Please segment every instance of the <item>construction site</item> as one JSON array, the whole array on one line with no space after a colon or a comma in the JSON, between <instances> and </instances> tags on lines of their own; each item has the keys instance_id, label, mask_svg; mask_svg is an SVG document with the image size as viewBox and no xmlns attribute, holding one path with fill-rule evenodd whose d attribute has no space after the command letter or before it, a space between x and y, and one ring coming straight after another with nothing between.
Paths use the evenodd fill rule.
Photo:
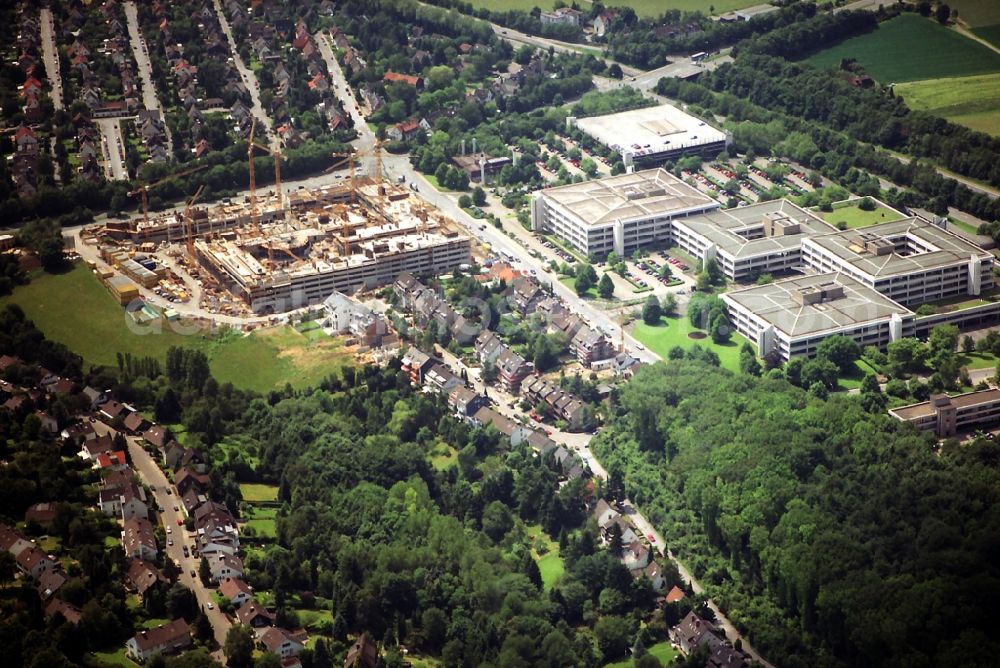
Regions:
<instances>
[{"instance_id":1,"label":"construction site","mask_svg":"<svg viewBox=\"0 0 1000 668\"><path fill-rule=\"evenodd\" d=\"M131 194L141 196L143 215L129 220L111 221L87 231L86 242L100 246L102 256L123 275L136 263L130 258L158 253L167 257L201 288L201 307L231 314L247 313L260 314L281 313L324 301L333 291L352 293L390 283L401 273L444 273L471 261L471 242L456 225L406 188L385 181L381 176L380 146L375 146L373 175L355 175L358 152L348 155L331 169L346 166L350 175L333 185L282 194L280 174L281 155L251 141L248 156L250 167L250 194L241 202L226 200L212 206L195 206L201 187L183 209L150 217L145 192L168 180L199 171L199 167L141 187ZM259 193L255 183L253 149L262 148L274 157L276 188ZM143 282L143 288L155 286L154 273ZM171 301L184 301L179 293L170 290ZM115 275L119 284L124 276Z\"/></svg>"}]
</instances>

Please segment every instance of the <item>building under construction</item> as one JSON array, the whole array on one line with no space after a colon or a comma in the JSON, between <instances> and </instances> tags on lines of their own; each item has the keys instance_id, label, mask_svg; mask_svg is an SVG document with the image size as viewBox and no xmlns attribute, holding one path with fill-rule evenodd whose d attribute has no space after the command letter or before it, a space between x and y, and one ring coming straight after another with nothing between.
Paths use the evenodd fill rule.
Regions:
<instances>
[{"instance_id":1,"label":"building under construction","mask_svg":"<svg viewBox=\"0 0 1000 668\"><path fill-rule=\"evenodd\" d=\"M299 191L289 203L289 209L260 216L257 224L223 226L221 222L206 221L204 234L193 245L199 262L233 293L243 299L255 313L281 312L324 301L333 291L350 292L390 283L401 273L444 273L471 261L471 240L450 227L447 221L404 188L371 184L356 188L354 204L310 191ZM267 211L266 201L260 213Z\"/></svg>"}]
</instances>

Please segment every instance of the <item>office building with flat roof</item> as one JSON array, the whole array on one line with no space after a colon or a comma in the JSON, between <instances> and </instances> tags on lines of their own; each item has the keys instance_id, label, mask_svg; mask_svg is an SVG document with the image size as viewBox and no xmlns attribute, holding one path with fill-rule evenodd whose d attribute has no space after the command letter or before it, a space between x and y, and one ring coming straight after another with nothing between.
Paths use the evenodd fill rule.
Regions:
<instances>
[{"instance_id":1,"label":"office building with flat roof","mask_svg":"<svg viewBox=\"0 0 1000 668\"><path fill-rule=\"evenodd\" d=\"M649 165L685 155L698 154L714 157L728 148L729 140L727 134L672 105L667 104L604 115L577 119L571 118L567 121L603 144L620 153L626 167L633 165Z\"/></svg>"},{"instance_id":2,"label":"office building with flat roof","mask_svg":"<svg viewBox=\"0 0 1000 668\"><path fill-rule=\"evenodd\" d=\"M834 271L846 274L895 301L908 307L966 295L977 296L993 287L993 255L973 243L946 230L916 218L907 218L861 230L853 230L807 238L802 242L802 256L804 264L817 271Z\"/></svg>"},{"instance_id":3,"label":"office building with flat roof","mask_svg":"<svg viewBox=\"0 0 1000 668\"><path fill-rule=\"evenodd\" d=\"M644 246L673 240L673 220L718 209L718 203L663 169L654 169L546 189L536 193L532 202L532 230L553 232L584 254L605 255L613 250L622 256Z\"/></svg>"},{"instance_id":4,"label":"office building with flat roof","mask_svg":"<svg viewBox=\"0 0 1000 668\"><path fill-rule=\"evenodd\" d=\"M901 421L912 424L922 431L933 431L938 437L943 438L955 435L958 431L965 431L1000 422L1000 389L989 389L980 391L961 394L952 397L942 394L932 396L929 401L891 409L889 414Z\"/></svg>"},{"instance_id":5,"label":"office building with flat roof","mask_svg":"<svg viewBox=\"0 0 1000 668\"><path fill-rule=\"evenodd\" d=\"M683 250L703 262L714 260L727 279L736 282L751 282L764 273L777 274L786 273L802 266L802 241L811 236L835 233L836 229L824 221L787 200L774 200L744 207L715 211L674 221L674 243Z\"/></svg>"},{"instance_id":6,"label":"office building with flat roof","mask_svg":"<svg viewBox=\"0 0 1000 668\"><path fill-rule=\"evenodd\" d=\"M843 274L828 273L792 278L764 285L747 287L721 295L728 307L731 321L738 332L756 344L761 356L775 355L785 361L794 356L813 356L820 342L830 336L838 334L850 337L863 347L869 345L884 348L889 342L914 334L914 313L863 284Z\"/></svg>"}]
</instances>

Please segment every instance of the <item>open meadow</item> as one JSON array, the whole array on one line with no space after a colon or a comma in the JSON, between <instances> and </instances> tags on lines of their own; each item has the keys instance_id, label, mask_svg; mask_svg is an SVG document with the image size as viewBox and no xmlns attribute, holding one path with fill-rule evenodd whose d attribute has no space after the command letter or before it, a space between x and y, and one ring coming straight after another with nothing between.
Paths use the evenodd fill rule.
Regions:
<instances>
[{"instance_id":1,"label":"open meadow","mask_svg":"<svg viewBox=\"0 0 1000 668\"><path fill-rule=\"evenodd\" d=\"M0 299L0 308L10 303L18 304L30 319L51 339L64 344L92 365L117 366L117 352L156 358L163 362L170 347L179 346L202 351L208 356L213 375L221 382L231 382L238 387L263 392L283 388L287 382L299 389L318 384L322 379L339 368L353 362L352 354L345 350L341 341L331 337L312 338L288 326L259 330L248 335L232 332L220 335L208 332L182 336L165 326L160 333L137 334L129 329L125 311L84 264L78 262L71 271L61 274L34 273L28 285L18 287L13 294Z\"/></svg>"},{"instance_id":2,"label":"open meadow","mask_svg":"<svg viewBox=\"0 0 1000 668\"><path fill-rule=\"evenodd\" d=\"M973 76L925 80L900 84L895 87L896 94L902 97L911 109L929 112L958 124L995 136L1000 136L1000 73Z\"/></svg>"}]
</instances>

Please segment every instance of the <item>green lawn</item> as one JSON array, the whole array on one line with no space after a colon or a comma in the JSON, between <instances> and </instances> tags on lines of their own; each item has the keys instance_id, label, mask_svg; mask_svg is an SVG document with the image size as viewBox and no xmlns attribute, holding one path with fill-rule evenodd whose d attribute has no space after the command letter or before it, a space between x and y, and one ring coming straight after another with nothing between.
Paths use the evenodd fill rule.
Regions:
<instances>
[{"instance_id":1,"label":"green lawn","mask_svg":"<svg viewBox=\"0 0 1000 668\"><path fill-rule=\"evenodd\" d=\"M96 652L88 655L94 659L96 665L121 666L128 668L134 668L138 665L126 656L126 651L124 646L121 648L113 651L101 652Z\"/></svg>"},{"instance_id":2,"label":"green lawn","mask_svg":"<svg viewBox=\"0 0 1000 668\"><path fill-rule=\"evenodd\" d=\"M457 450L452 447L445 444L439 444L431 454L431 464L435 470L442 471L452 466L457 462L458 458Z\"/></svg>"},{"instance_id":3,"label":"green lawn","mask_svg":"<svg viewBox=\"0 0 1000 668\"><path fill-rule=\"evenodd\" d=\"M743 336L734 332L729 342L721 345L713 343L711 338L693 339L688 336L691 332L703 331L692 326L687 317L665 318L663 324L651 326L641 322L636 323L632 335L653 352L666 359L669 350L677 345L688 350L696 344L715 351L719 356L722 367L735 371L739 370L739 349L746 340Z\"/></svg>"},{"instance_id":4,"label":"green lawn","mask_svg":"<svg viewBox=\"0 0 1000 668\"><path fill-rule=\"evenodd\" d=\"M664 641L647 648L647 652L657 658L663 666L669 666L674 662L675 658L679 656L677 651L673 649L669 641ZM625 660L607 664L606 663L605 668L632 668L635 664L634 659L630 658Z\"/></svg>"},{"instance_id":5,"label":"green lawn","mask_svg":"<svg viewBox=\"0 0 1000 668\"><path fill-rule=\"evenodd\" d=\"M899 85L895 87L895 93L903 97L910 109L926 111L972 129L996 136L1000 136L1000 73L971 76L923 80Z\"/></svg>"},{"instance_id":6,"label":"green lawn","mask_svg":"<svg viewBox=\"0 0 1000 668\"><path fill-rule=\"evenodd\" d=\"M139 628L147 630L155 628L162 625L170 623L171 620L166 618L151 618L139 623Z\"/></svg>"},{"instance_id":7,"label":"green lawn","mask_svg":"<svg viewBox=\"0 0 1000 668\"><path fill-rule=\"evenodd\" d=\"M251 503L254 502L271 502L277 500L278 490L278 486L253 483L240 483L239 487L244 501Z\"/></svg>"},{"instance_id":8,"label":"green lawn","mask_svg":"<svg viewBox=\"0 0 1000 668\"><path fill-rule=\"evenodd\" d=\"M819 67L838 67L843 58L854 58L874 77L884 83L896 83L948 77L959 77L1000 72L1000 55L984 46L940 25L931 19L926 19L914 14L904 14L885 23L873 32L846 40L809 58L808 62Z\"/></svg>"},{"instance_id":9,"label":"green lawn","mask_svg":"<svg viewBox=\"0 0 1000 668\"><path fill-rule=\"evenodd\" d=\"M310 631L316 632L321 631L329 627L333 621L333 616L331 610L309 610L297 609L296 612L303 627Z\"/></svg>"},{"instance_id":10,"label":"green lawn","mask_svg":"<svg viewBox=\"0 0 1000 668\"><path fill-rule=\"evenodd\" d=\"M116 352L130 353L134 356L153 356L163 361L170 346L181 346L204 351L208 355L213 375L221 382L230 382L239 387L263 392L283 388L287 382L298 388L313 386L339 367L353 362L353 356L344 350L340 340L332 338L312 342L290 327L271 328L244 336L231 332L223 337L203 333L181 335L164 326L161 331L138 334L129 329L130 320L124 311L85 264L77 263L71 271L57 275L35 272L29 285L18 287L12 295L0 299L0 308L9 303L17 303L48 338L64 344L83 357L86 363L115 367L117 363Z\"/></svg>"},{"instance_id":11,"label":"green lawn","mask_svg":"<svg viewBox=\"0 0 1000 668\"><path fill-rule=\"evenodd\" d=\"M981 353L975 352L968 354L962 354L958 357L961 366L968 367L970 370L994 368L997 364L999 358L989 353Z\"/></svg>"},{"instance_id":12,"label":"green lawn","mask_svg":"<svg viewBox=\"0 0 1000 668\"><path fill-rule=\"evenodd\" d=\"M758 0L714 0L707 2L700 0L615 0L613 6L632 7L638 15L646 17L656 17L669 9L678 9L684 11L692 11L699 10L707 14L709 6L714 6L716 15L760 4ZM499 5L489 0L467 0L474 8L486 8L492 10L520 10L529 13L535 6L547 12L552 9L553 5L552 1L538 0L507 0ZM585 12L589 11L590 3L581 3L581 9Z\"/></svg>"},{"instance_id":13,"label":"green lawn","mask_svg":"<svg viewBox=\"0 0 1000 668\"><path fill-rule=\"evenodd\" d=\"M863 360L855 360L854 367L854 371L848 375L839 377L838 390L850 390L860 388L862 381L867 374L877 374L876 370Z\"/></svg>"},{"instance_id":14,"label":"green lawn","mask_svg":"<svg viewBox=\"0 0 1000 668\"><path fill-rule=\"evenodd\" d=\"M60 551L61 547L61 541L59 537L47 535L39 539L37 542L40 548L47 554L54 554Z\"/></svg>"},{"instance_id":15,"label":"green lawn","mask_svg":"<svg viewBox=\"0 0 1000 668\"><path fill-rule=\"evenodd\" d=\"M835 209L831 212L820 212L823 219L829 223L835 225L840 222L845 222L848 228L861 228L871 226L883 222L887 222L900 219L898 215L883 207L878 206L872 211L865 211L853 204Z\"/></svg>"},{"instance_id":16,"label":"green lawn","mask_svg":"<svg viewBox=\"0 0 1000 668\"><path fill-rule=\"evenodd\" d=\"M585 294L580 296L586 299L596 299L599 297L596 286L593 286L587 290ZM575 291L575 277L562 277L558 280L570 289Z\"/></svg>"},{"instance_id":17,"label":"green lawn","mask_svg":"<svg viewBox=\"0 0 1000 668\"><path fill-rule=\"evenodd\" d=\"M565 570L565 565L559 553L559 545L549 535L544 532L539 524L525 526L525 530L532 546L532 555L535 559L539 568L544 588L547 590L552 588L561 578Z\"/></svg>"},{"instance_id":18,"label":"green lawn","mask_svg":"<svg viewBox=\"0 0 1000 668\"><path fill-rule=\"evenodd\" d=\"M276 538L276 524L275 520L278 508L268 507L251 506L247 513L247 519L244 526L252 527L258 536L266 538Z\"/></svg>"}]
</instances>

